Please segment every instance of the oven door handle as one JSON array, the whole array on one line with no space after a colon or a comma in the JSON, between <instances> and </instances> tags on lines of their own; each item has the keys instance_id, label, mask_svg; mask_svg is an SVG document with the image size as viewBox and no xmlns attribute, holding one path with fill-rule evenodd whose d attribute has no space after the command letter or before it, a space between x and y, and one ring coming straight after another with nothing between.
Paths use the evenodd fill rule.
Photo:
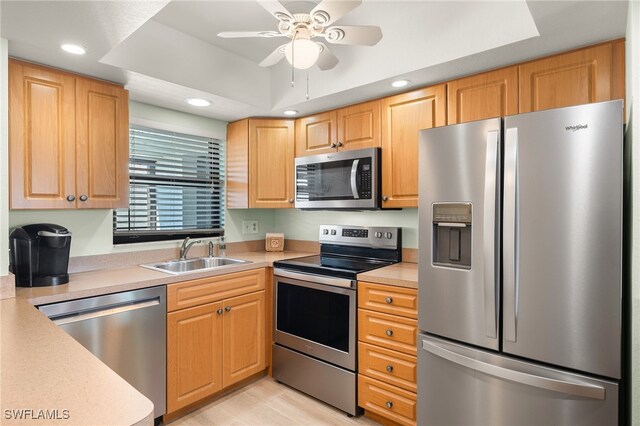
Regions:
<instances>
[{"instance_id":1,"label":"oven door handle","mask_svg":"<svg viewBox=\"0 0 640 426\"><path fill-rule=\"evenodd\" d=\"M301 280L304 281L317 283L347 288L353 288L355 285L355 280L352 280L344 278L337 278L304 273L294 272L280 268L274 268L274 275L281 277Z\"/></svg>"}]
</instances>

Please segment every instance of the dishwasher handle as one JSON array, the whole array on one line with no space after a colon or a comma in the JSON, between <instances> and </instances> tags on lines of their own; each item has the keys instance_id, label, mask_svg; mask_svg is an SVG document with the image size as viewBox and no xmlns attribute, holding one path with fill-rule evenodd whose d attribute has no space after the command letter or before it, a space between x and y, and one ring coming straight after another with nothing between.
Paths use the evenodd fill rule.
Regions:
<instances>
[{"instance_id":1,"label":"dishwasher handle","mask_svg":"<svg viewBox=\"0 0 640 426\"><path fill-rule=\"evenodd\" d=\"M86 312L78 313L78 312L67 314L52 319L53 323L59 326L102 317L109 316L132 311L160 305L160 298L155 298L153 299L124 303L122 304L113 306L113 305L103 309L93 310Z\"/></svg>"}]
</instances>

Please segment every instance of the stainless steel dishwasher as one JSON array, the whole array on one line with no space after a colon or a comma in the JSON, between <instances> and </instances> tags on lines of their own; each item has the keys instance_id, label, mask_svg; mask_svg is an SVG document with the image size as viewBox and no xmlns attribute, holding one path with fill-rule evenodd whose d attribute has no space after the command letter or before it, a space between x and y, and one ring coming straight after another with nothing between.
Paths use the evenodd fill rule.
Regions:
<instances>
[{"instance_id":1,"label":"stainless steel dishwasher","mask_svg":"<svg viewBox=\"0 0 640 426\"><path fill-rule=\"evenodd\" d=\"M38 309L90 351L135 388L154 403L154 418L165 414L166 402L166 290L164 286L150 288L45 305L38 306Z\"/></svg>"}]
</instances>

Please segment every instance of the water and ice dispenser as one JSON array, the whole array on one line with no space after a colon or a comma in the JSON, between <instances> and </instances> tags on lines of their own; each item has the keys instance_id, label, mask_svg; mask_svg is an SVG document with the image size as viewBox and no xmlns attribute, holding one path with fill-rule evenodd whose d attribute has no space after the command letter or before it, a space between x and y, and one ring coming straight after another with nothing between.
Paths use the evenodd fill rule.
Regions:
<instances>
[{"instance_id":1,"label":"water and ice dispenser","mask_svg":"<svg viewBox=\"0 0 640 426\"><path fill-rule=\"evenodd\" d=\"M472 207L471 203L433 203L433 258L432 260L434 265L459 269L471 269L472 235Z\"/></svg>"}]
</instances>

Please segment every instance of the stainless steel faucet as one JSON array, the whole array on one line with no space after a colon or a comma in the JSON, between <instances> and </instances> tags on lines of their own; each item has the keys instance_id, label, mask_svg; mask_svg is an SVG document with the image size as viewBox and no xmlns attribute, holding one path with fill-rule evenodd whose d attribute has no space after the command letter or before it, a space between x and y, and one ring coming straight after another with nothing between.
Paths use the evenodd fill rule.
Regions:
<instances>
[{"instance_id":1,"label":"stainless steel faucet","mask_svg":"<svg viewBox=\"0 0 640 426\"><path fill-rule=\"evenodd\" d=\"M218 257L219 255L220 242L218 238L213 241L209 241L208 245L209 251L209 257Z\"/></svg>"},{"instance_id":2,"label":"stainless steel faucet","mask_svg":"<svg viewBox=\"0 0 640 426\"><path fill-rule=\"evenodd\" d=\"M179 259L181 260L185 260L189 250L190 250L193 245L201 242L201 240L197 240L189 243L190 238L186 237L181 246Z\"/></svg>"}]
</instances>

